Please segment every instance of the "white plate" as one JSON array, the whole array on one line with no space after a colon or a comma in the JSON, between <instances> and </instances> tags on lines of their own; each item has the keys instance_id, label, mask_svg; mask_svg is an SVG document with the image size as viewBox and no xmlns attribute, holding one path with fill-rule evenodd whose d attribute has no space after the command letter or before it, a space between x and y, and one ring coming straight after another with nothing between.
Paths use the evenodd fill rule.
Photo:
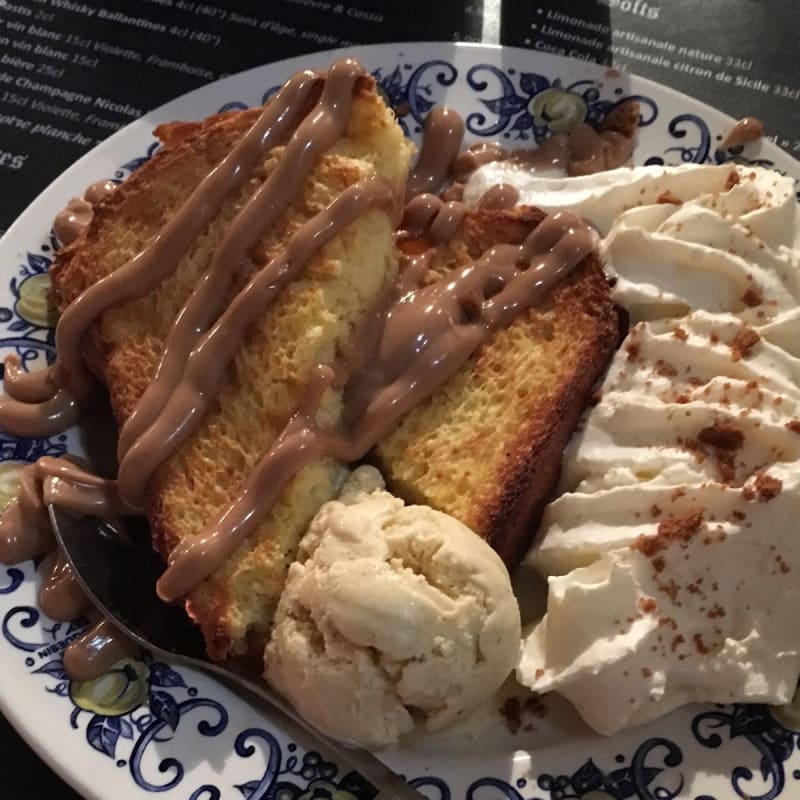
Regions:
<instances>
[{"instance_id":1,"label":"white plate","mask_svg":"<svg viewBox=\"0 0 800 800\"><path fill-rule=\"evenodd\" d=\"M60 654L81 625L55 625L36 610L37 570L31 562L19 568L0 568L0 707L35 750L86 797L137 800L154 795L183 799L371 800L369 789L345 770L293 739L280 722L201 673L136 661L94 686L72 686L63 671ZM382 757L434 800L559 800L639 797L645 800L798 797L800 793L800 711L771 712L764 706L689 707L655 724L608 739L588 734L564 705L553 705L544 717L531 716L515 736L506 730L499 718L476 739L429 741ZM732 121L720 112L657 84L580 61L510 48L426 43L364 47L354 50L376 77L392 104L409 109L400 123L415 138L431 105L445 102L464 114L470 138L487 137L528 145L577 118L600 119L612 105L634 94L640 99L643 117L635 163L714 162L724 157L715 146ZM299 67L328 65L337 54L323 53L267 65L204 87L158 109L101 144L62 175L24 213L0 242L0 262L5 276L0 293L0 349L16 353L34 370L53 357L53 334L43 309L54 242L49 232L52 219L70 197L100 178L123 179L157 147L150 130L161 121L201 118L222 109L255 105ZM13 489L18 466L39 456L79 449L76 432L46 439L18 440L0 434L0 494ZM800 165L766 140L738 156L800 177Z\"/></svg>"}]
</instances>

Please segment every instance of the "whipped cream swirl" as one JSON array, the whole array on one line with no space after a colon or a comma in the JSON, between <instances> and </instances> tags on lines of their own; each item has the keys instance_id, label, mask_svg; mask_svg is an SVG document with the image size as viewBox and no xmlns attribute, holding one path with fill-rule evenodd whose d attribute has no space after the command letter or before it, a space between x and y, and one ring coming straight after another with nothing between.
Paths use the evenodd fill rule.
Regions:
<instances>
[{"instance_id":1,"label":"whipped cream swirl","mask_svg":"<svg viewBox=\"0 0 800 800\"><path fill-rule=\"evenodd\" d=\"M794 530L800 509L800 233L794 181L765 169L736 166L641 167L558 181L519 172L517 180L500 164L478 170L464 196L473 203L492 182L512 183L520 192L520 201L550 210L568 207L599 229L606 266L615 280L614 297L631 314L631 331L612 363L597 399L565 453L560 497L546 511L539 540L527 558L549 577L548 613L524 641L519 678L535 692L562 692L594 729L608 734L655 718L690 701L787 703L792 698L800 670L800 628L793 624L800 590L800 547Z\"/></svg>"}]
</instances>

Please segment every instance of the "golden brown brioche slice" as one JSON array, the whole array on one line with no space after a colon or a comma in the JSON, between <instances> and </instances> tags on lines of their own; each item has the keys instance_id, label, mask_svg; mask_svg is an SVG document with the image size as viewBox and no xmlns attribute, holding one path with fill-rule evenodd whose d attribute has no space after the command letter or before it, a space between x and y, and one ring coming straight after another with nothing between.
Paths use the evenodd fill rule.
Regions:
<instances>
[{"instance_id":1,"label":"golden brown brioche slice","mask_svg":"<svg viewBox=\"0 0 800 800\"><path fill-rule=\"evenodd\" d=\"M338 341L344 340L397 272L391 220L386 212L373 209L360 217L312 258L300 279L294 281L252 329L228 370L219 397L192 438L159 469L150 485L148 514L155 546L165 558L178 541L197 534L220 514L237 495L256 460L268 449L295 409L315 364L333 362ZM58 254L52 274L58 304L62 309L86 288L136 255L170 218L209 171L226 155L260 113L258 109L217 116L201 124L179 123L159 129L165 148L138 170L99 207L85 235ZM319 505L335 496L344 469L330 458L308 466L295 477L261 527L217 571L187 598L187 610L201 627L212 659L262 651L288 565L299 539ZM121 425L131 414L155 370L168 330L234 215L262 183L283 155L279 146L259 165L241 191L230 197L170 278L146 296L104 313L85 338L84 355L91 368L108 387L115 416ZM333 200L346 187L365 177L379 175L399 189L407 174L411 150L393 116L376 93L373 79L365 78L358 84L346 135L326 152L306 180L303 193L252 251L231 295L283 248L294 231ZM339 413L339 398L331 391L323 405L323 415L333 422Z\"/></svg>"},{"instance_id":2,"label":"golden brown brioche slice","mask_svg":"<svg viewBox=\"0 0 800 800\"><path fill-rule=\"evenodd\" d=\"M510 568L516 565L528 547L544 507L556 485L562 453L590 397L593 386L603 372L619 340L619 320L599 261L592 255L551 292L546 303L523 314L509 328L498 332L436 393L405 416L395 431L376 446L375 455L391 487L411 501L430 505L458 518L490 543ZM468 214L454 240L436 251L429 280L442 279L452 268L471 262L496 243L519 243L545 216L536 209L518 208L504 211L477 210ZM416 253L430 243L408 240L400 248Z\"/></svg>"}]
</instances>

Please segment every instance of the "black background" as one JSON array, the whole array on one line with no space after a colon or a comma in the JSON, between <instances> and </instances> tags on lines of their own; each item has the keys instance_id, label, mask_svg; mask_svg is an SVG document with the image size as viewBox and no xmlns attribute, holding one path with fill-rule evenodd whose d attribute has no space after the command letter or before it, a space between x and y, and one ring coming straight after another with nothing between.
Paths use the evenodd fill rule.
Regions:
<instances>
[{"instance_id":1,"label":"black background","mask_svg":"<svg viewBox=\"0 0 800 800\"><path fill-rule=\"evenodd\" d=\"M483 2L408 0L396 3L368 0L342 3L336 12L309 11L300 0L234 0L205 4L254 18L266 27L216 20L146 0L82 0L87 4L195 32L194 39L139 30L128 24L103 20L51 7L48 0L9 0L12 6L43 15L38 21L9 9L7 0L0 0L0 39L27 39L34 46L49 43L44 37L9 29L9 21L61 33L63 40L51 46L73 56L90 54L97 64L65 64L44 54L39 57L0 43L0 61L4 55L64 69L63 75L29 75L50 86L105 98L144 113L170 99L218 77L289 56L354 43L416 40L477 41L481 39ZM760 117L781 146L800 157L799 100L775 96L758 88L736 86L640 60L649 47L635 43L634 36L646 36L740 60L726 71L755 83L798 87L797 31L800 27L800 5L794 0L647 0L566 0L535 3L524 0L502 1L501 43L534 49L564 49L567 53L623 67L693 95L737 117L748 113ZM28 107L3 98L0 84L0 118L16 117L34 124L52 124L90 139L89 144L74 144L18 130L12 125L0 123L0 154L27 155L19 170L0 165L0 232L68 165L112 131L82 119L74 122L45 111L32 111L32 98L69 109L74 106L33 92L13 92L28 97ZM0 715L0 800L80 800L79 796L60 781L20 739ZM182 63L201 74L191 74L92 51L94 40ZM110 126L123 126L134 115L105 109L96 114ZM592 33L578 23L548 19L555 13L596 23ZM0 62L0 72L16 78L29 72ZM68 45L64 40L71 34L85 41ZM702 66L702 59L687 57L687 64ZM486 8L497 8L497 0L488 0ZM594 40L582 45L576 36Z\"/></svg>"},{"instance_id":2,"label":"black background","mask_svg":"<svg viewBox=\"0 0 800 800\"><path fill-rule=\"evenodd\" d=\"M221 3L202 2L225 11L225 20L214 19L204 14L158 5L152 0L83 0L83 4L166 26L167 32L155 32L142 27L52 7L47 0L11 0L8 7L0 0L0 36L13 42L0 48L0 79L4 72L14 80L0 84L0 152L26 155L22 169L0 168L0 233L59 174L85 152L114 131L96 124L89 114L119 128L139 114L119 113L90 104L69 103L38 91L17 90L16 82L21 76L56 89L74 91L95 99L101 98L145 112L205 83L264 63L321 49L383 41L481 39L481 0L469 4L412 0L399 5L373 0L329 4L343 8L340 12L310 11L298 0L239 0ZM71 143L19 130L1 122L5 115L43 124L49 123L92 140L87 144ZM81 114L77 123L47 111L31 110L35 100ZM142 57L140 62L93 49L95 40L108 47L134 50ZM149 56L182 63L202 74L193 74L146 63ZM70 62L42 53L42 46L68 54ZM33 71L3 61L4 56L32 63ZM262 22L264 27L233 21L233 13ZM39 48L39 52L21 50L12 43L20 40ZM61 36L59 41L29 31L31 27ZM190 31L185 39L168 31L173 28ZM84 65L70 60L85 55L91 63ZM9 10L11 6L31 10L31 15ZM15 102L20 95L29 102L25 108ZM62 75L48 73L50 67Z\"/></svg>"}]
</instances>

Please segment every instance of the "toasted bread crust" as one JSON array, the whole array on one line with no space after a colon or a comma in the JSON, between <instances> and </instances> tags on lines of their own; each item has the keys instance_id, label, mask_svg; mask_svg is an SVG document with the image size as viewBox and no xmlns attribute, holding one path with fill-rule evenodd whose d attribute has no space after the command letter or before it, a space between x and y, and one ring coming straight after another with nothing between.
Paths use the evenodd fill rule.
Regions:
<instances>
[{"instance_id":1,"label":"toasted bread crust","mask_svg":"<svg viewBox=\"0 0 800 800\"><path fill-rule=\"evenodd\" d=\"M165 558L178 542L201 532L237 495L256 461L270 446L295 410L314 364L332 362L337 347L393 277L397 268L388 213L376 209L366 212L312 258L301 277L292 283L251 329L226 374L218 399L190 440L159 468L149 487L147 512L155 547ZM158 232L210 170L222 160L261 112L256 109L219 115L202 123L178 123L159 128L166 147L140 168L96 209L93 221L82 237L59 253L51 273L58 305L62 310L85 289L132 258ZM320 505L334 496L346 470L330 458L301 469L257 531L209 578L187 597L186 609L202 629L210 656L215 659L262 651L286 571L302 532ZM153 375L172 322L203 271L233 216L269 175L284 153L282 146L269 153L240 191L233 193L173 274L147 295L105 312L84 338L81 349L89 366L108 388L115 415L120 425L130 416ZM298 198L254 248L230 292L229 301L257 271L283 250L291 235L349 185L376 174L399 189L407 172L411 149L391 113L379 99L372 78L364 78L357 85L347 134L320 158ZM341 399L331 391L323 403L322 418L336 420Z\"/></svg>"},{"instance_id":2,"label":"toasted bread crust","mask_svg":"<svg viewBox=\"0 0 800 800\"><path fill-rule=\"evenodd\" d=\"M521 558L557 480L562 451L615 345L619 323L599 262L592 256L552 292L547 303L522 315L508 330L498 332L438 393L408 414L374 452L394 488L411 500L428 503L461 519L490 542L511 567ZM234 499L257 458L268 449L294 409L313 364L332 361L336 345L374 303L397 266L388 216L376 211L366 214L312 260L303 279L296 281L255 327L229 370L218 401L191 440L159 469L149 487L148 514L155 547L165 558L178 542L197 533ZM252 124L259 110L220 114L201 123L174 123L157 129L166 146L96 209L92 224L76 242L59 252L51 272L57 303L62 310L83 291L136 255ZM186 609L202 629L210 657L219 659L262 651L285 573L307 523L323 502L334 496L344 470L328 458L301 470L257 532L187 598ZM131 415L154 373L170 324L204 269L232 216L273 170L283 151L276 149L262 162L241 192L229 198L196 247L154 292L104 313L83 339L83 354L91 369L109 389L112 407L120 425ZM306 184L304 194L254 249L230 296L282 249L294 230L350 184L375 171L399 187L406 175L410 152L396 123L377 97L371 79L360 83L346 142L328 152ZM437 253L429 281L476 257L498 242L520 242L545 216L532 208L507 211L479 211L468 214L456 240ZM339 414L340 398L331 392L321 415L332 423ZM511 376L498 391L498 374Z\"/></svg>"},{"instance_id":3,"label":"toasted bread crust","mask_svg":"<svg viewBox=\"0 0 800 800\"><path fill-rule=\"evenodd\" d=\"M565 280L558 284L541 307L528 310L505 331L500 331L435 395L410 412L376 449L376 458L394 489L413 501L426 503L454 515L488 541L511 569L521 560L558 480L562 453L599 378L618 343L619 319L598 259L591 255ZM545 216L537 209L519 208L507 211L475 211L467 215L455 240L437 254L432 279L440 279L448 270L476 258L493 245L502 242L519 243Z\"/></svg>"}]
</instances>

